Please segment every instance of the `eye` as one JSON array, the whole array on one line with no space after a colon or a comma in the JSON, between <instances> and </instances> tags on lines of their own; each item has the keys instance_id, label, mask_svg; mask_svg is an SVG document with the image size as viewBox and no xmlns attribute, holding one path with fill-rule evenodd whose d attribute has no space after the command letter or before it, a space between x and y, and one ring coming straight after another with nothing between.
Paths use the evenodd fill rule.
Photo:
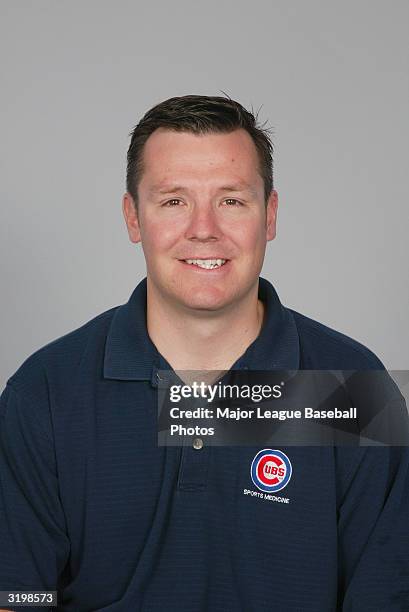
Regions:
<instances>
[{"instance_id":1,"label":"eye","mask_svg":"<svg viewBox=\"0 0 409 612\"><path fill-rule=\"evenodd\" d=\"M230 206L241 206L242 204L241 202L236 199L230 198L229 198L225 200L229 205Z\"/></svg>"},{"instance_id":2,"label":"eye","mask_svg":"<svg viewBox=\"0 0 409 612\"><path fill-rule=\"evenodd\" d=\"M177 206L180 201L180 199L171 199L164 203L163 206L171 207L176 206Z\"/></svg>"}]
</instances>

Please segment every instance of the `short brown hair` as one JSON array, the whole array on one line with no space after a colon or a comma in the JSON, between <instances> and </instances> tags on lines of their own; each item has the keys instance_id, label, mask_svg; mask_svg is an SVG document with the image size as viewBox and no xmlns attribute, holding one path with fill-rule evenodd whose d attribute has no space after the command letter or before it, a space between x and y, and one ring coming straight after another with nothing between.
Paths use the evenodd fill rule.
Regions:
<instances>
[{"instance_id":1,"label":"short brown hair","mask_svg":"<svg viewBox=\"0 0 409 612\"><path fill-rule=\"evenodd\" d=\"M157 129L161 127L179 132L188 132L196 134L217 133L228 133L241 128L245 129L251 137L257 150L259 161L259 171L264 183L265 203L273 189L273 147L269 134L270 130L258 124L258 117L244 108L241 104L228 97L196 95L186 95L178 97L173 97L161 102L148 110L130 134L131 140L127 155L127 166L126 187L137 207L138 203L137 189L143 170L143 148L150 135Z\"/></svg>"}]
</instances>

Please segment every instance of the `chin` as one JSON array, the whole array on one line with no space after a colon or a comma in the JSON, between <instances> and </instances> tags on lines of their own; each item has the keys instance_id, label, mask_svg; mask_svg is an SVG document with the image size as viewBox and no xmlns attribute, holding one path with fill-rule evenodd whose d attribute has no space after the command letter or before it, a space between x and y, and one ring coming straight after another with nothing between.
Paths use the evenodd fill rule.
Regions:
<instances>
[{"instance_id":1,"label":"chin","mask_svg":"<svg viewBox=\"0 0 409 612\"><path fill-rule=\"evenodd\" d=\"M222 309L229 301L227 295L215 295L214 292L205 295L205 292L195 293L191 294L178 299L186 308L197 310L201 310L216 311Z\"/></svg>"},{"instance_id":2,"label":"chin","mask_svg":"<svg viewBox=\"0 0 409 612\"><path fill-rule=\"evenodd\" d=\"M184 305L191 310L200 311L213 312L217 312L221 310L225 305L226 304L220 303L202 303L197 302L193 303L188 303Z\"/></svg>"}]
</instances>

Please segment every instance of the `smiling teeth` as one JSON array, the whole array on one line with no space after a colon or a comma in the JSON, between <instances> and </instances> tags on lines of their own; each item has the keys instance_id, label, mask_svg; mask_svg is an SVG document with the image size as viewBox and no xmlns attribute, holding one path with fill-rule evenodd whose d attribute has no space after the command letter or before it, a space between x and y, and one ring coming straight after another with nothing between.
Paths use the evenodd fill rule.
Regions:
<instances>
[{"instance_id":1,"label":"smiling teeth","mask_svg":"<svg viewBox=\"0 0 409 612\"><path fill-rule=\"evenodd\" d=\"M209 269L216 268L222 266L226 261L227 260L221 259L209 259L205 260L201 259L185 259L186 263L194 265L196 265L199 267Z\"/></svg>"}]
</instances>

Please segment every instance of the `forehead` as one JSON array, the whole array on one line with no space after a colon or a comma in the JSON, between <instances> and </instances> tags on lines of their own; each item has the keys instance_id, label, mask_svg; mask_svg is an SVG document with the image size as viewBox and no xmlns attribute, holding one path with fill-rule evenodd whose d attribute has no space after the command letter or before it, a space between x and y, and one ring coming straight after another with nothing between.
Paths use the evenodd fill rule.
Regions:
<instances>
[{"instance_id":1,"label":"forehead","mask_svg":"<svg viewBox=\"0 0 409 612\"><path fill-rule=\"evenodd\" d=\"M229 133L214 133L197 135L187 132L177 132L159 127L146 141L143 153L143 172L139 186L150 190L160 187L168 181L186 182L205 181L209 183L228 180L245 183L258 187L262 186L262 180L259 174L259 162L256 148L250 135L242 128Z\"/></svg>"}]
</instances>

